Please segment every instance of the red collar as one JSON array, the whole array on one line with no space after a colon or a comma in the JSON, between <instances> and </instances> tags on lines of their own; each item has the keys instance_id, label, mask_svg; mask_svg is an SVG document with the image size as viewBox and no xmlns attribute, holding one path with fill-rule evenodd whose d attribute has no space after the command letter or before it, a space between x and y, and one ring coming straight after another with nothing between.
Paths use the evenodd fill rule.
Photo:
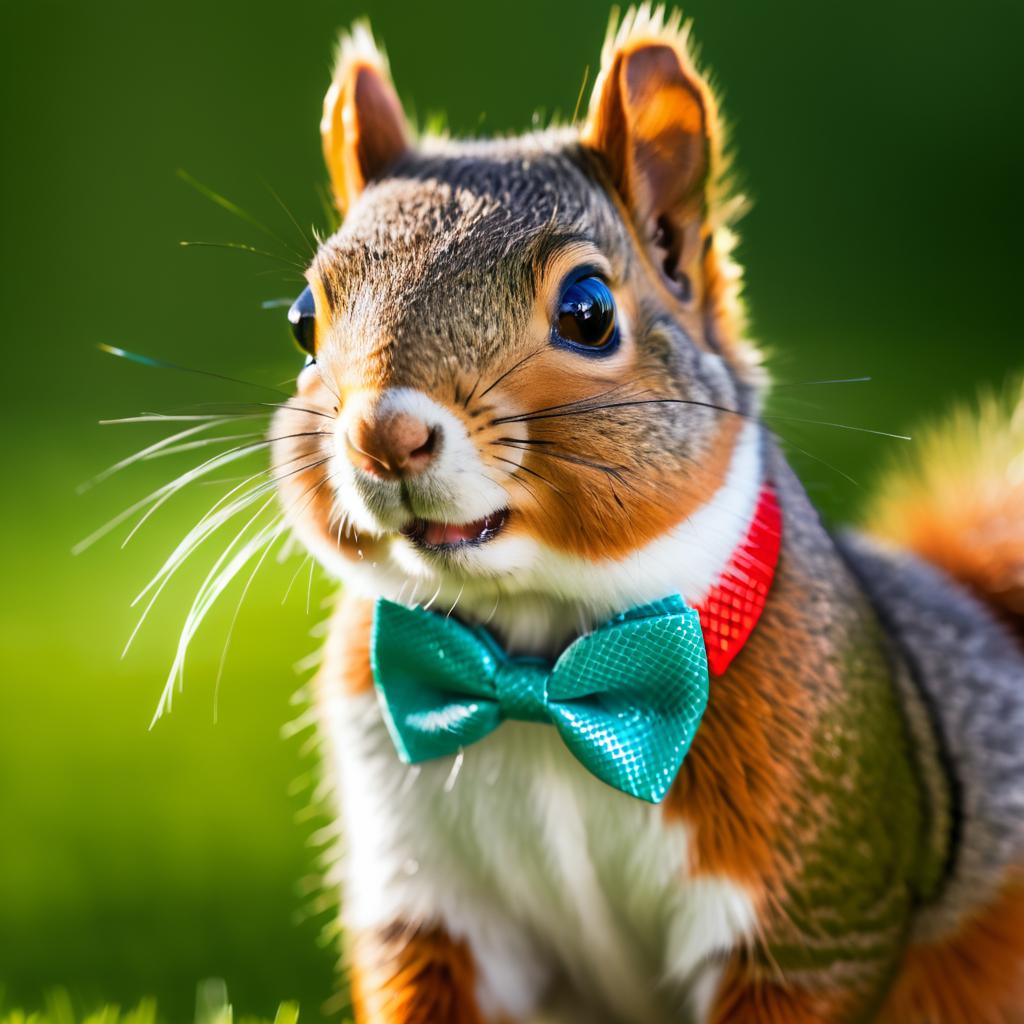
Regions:
<instances>
[{"instance_id":1,"label":"red collar","mask_svg":"<svg viewBox=\"0 0 1024 1024\"><path fill-rule=\"evenodd\" d=\"M697 607L703 631L709 668L712 675L722 675L742 648L755 628L765 606L779 558L782 525L780 509L774 488L766 483L762 488L752 522L744 539L736 549L718 580Z\"/></svg>"}]
</instances>

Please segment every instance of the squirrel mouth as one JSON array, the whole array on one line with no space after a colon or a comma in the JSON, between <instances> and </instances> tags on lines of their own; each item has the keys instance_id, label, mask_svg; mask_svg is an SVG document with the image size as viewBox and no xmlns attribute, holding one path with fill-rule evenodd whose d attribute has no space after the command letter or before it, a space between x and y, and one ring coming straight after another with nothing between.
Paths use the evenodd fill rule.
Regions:
<instances>
[{"instance_id":1,"label":"squirrel mouth","mask_svg":"<svg viewBox=\"0 0 1024 1024\"><path fill-rule=\"evenodd\" d=\"M510 512L506 509L502 509L473 522L462 524L443 523L419 518L413 520L401 529L401 534L419 548L434 551L443 551L471 545L480 545L488 542L498 535L506 523Z\"/></svg>"}]
</instances>

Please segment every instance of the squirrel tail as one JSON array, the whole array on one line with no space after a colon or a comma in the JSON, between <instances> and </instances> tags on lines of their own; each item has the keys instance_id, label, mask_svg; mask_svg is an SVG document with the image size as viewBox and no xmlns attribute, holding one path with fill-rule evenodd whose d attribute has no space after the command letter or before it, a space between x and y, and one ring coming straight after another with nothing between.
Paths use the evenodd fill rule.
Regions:
<instances>
[{"instance_id":1,"label":"squirrel tail","mask_svg":"<svg viewBox=\"0 0 1024 1024\"><path fill-rule=\"evenodd\" d=\"M992 606L1024 636L1024 378L1001 396L985 395L973 406L961 407L914 442L915 456L888 470L866 519L867 530L884 540L910 550L947 572Z\"/></svg>"}]
</instances>

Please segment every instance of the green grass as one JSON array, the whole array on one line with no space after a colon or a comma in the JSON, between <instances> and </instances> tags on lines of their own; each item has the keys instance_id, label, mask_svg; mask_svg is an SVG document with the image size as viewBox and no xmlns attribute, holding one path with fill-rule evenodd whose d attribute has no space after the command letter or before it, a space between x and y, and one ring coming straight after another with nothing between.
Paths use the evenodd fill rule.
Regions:
<instances>
[{"instance_id":1,"label":"green grass","mask_svg":"<svg viewBox=\"0 0 1024 1024\"><path fill-rule=\"evenodd\" d=\"M4 1009L0 1003L0 1024L181 1024L162 1014L155 999L145 997L127 1009L115 1004L107 1004L81 1012L66 989L59 988L50 991L41 1010ZM229 999L225 983L219 979L210 979L198 985L193 1024L298 1024L300 1016L298 1003L280 1002L273 1017L266 1017L237 1014Z\"/></svg>"}]
</instances>

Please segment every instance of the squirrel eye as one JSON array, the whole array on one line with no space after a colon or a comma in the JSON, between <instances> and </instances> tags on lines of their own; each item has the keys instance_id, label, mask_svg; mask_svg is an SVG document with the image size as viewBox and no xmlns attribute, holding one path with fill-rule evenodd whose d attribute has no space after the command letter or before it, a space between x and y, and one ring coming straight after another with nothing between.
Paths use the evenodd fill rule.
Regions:
<instances>
[{"instance_id":1,"label":"squirrel eye","mask_svg":"<svg viewBox=\"0 0 1024 1024\"><path fill-rule=\"evenodd\" d=\"M306 287L291 306L288 311L288 320L294 337L298 345L311 357L315 357L316 314L314 297L311 289Z\"/></svg>"},{"instance_id":2,"label":"squirrel eye","mask_svg":"<svg viewBox=\"0 0 1024 1024\"><path fill-rule=\"evenodd\" d=\"M574 280L564 288L559 304L555 328L558 338L574 347L578 346L593 350L607 351L617 339L615 303L609 287L601 278L594 276L584 276Z\"/></svg>"}]
</instances>

